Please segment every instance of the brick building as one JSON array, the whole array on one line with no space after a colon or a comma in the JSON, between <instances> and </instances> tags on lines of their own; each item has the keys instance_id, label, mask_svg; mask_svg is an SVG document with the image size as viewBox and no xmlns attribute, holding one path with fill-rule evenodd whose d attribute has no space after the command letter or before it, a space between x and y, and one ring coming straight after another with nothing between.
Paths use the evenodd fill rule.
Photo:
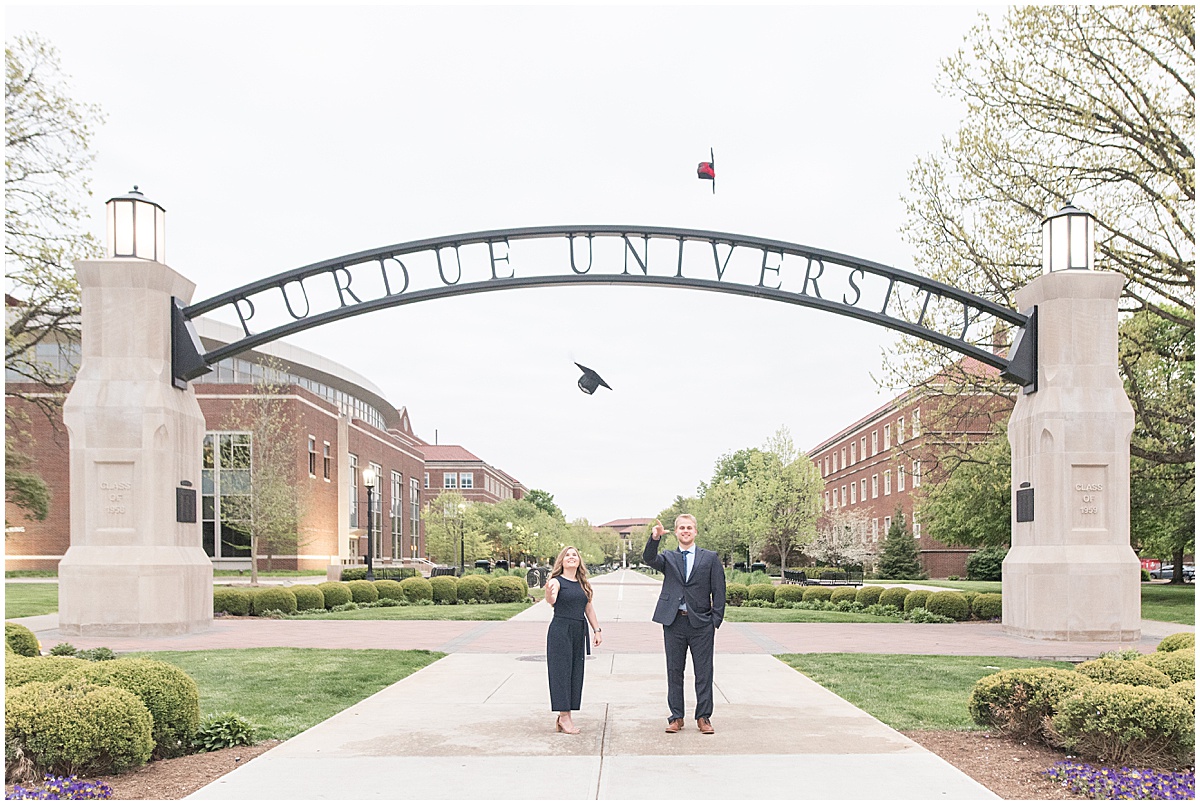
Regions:
<instances>
[{"instance_id":1,"label":"brick building","mask_svg":"<svg viewBox=\"0 0 1200 805\"><path fill-rule=\"evenodd\" d=\"M951 445L964 446L984 441L993 434L993 422L1008 415L1004 402L992 396L964 395L934 397L924 389L904 393L819 443L808 452L824 479L823 510L828 513L847 510L865 515L869 526L869 539L877 545L883 541L897 510L902 511L917 543L923 568L932 579L965 574L966 559L975 549L945 545L923 525L913 494L925 483L938 480L941 473L940 459ZM963 372L995 375L998 371L967 357L958 363Z\"/></svg>"},{"instance_id":2,"label":"brick building","mask_svg":"<svg viewBox=\"0 0 1200 805\"><path fill-rule=\"evenodd\" d=\"M633 556L632 562L640 561L641 552L643 548L646 529L654 522L654 518L623 518L609 521L594 527L595 530L606 529L615 530L618 534L627 557Z\"/></svg>"},{"instance_id":3,"label":"brick building","mask_svg":"<svg viewBox=\"0 0 1200 805\"><path fill-rule=\"evenodd\" d=\"M240 420L267 375L276 390L277 412L297 425L293 482L303 487L304 513L293 549L271 557L272 567L313 569L360 562L359 537L366 535L368 499L362 470L372 468L378 481L373 499L374 557L381 566L426 557L421 511L427 474L426 451L439 452L415 434L407 410L393 406L370 380L321 356L278 341L224 361L193 384L206 424L200 513L204 547L217 568L249 568L249 546L238 516L238 496L249 492L252 433ZM47 482L53 498L47 520L28 519L13 505L6 511L6 568L11 569L53 569L70 545L68 437L59 412L52 420L35 407L38 400L56 396L61 403L68 387L48 391L6 370L6 409L22 421L26 434L17 446L34 459L32 468ZM505 473L472 457L476 463L458 472L478 474L481 490L496 489L495 495L470 498L491 501L524 494L525 488ZM38 345L37 358L69 381L79 358L77 343ZM196 320L198 334L208 350L239 338L240 330L213 320ZM261 549L259 567L266 567Z\"/></svg>"},{"instance_id":4,"label":"brick building","mask_svg":"<svg viewBox=\"0 0 1200 805\"><path fill-rule=\"evenodd\" d=\"M432 500L444 491L456 492L469 502L495 503L506 499L522 499L529 490L524 485L504 472L487 463L459 445L424 445L425 467L423 485L427 499Z\"/></svg>"}]
</instances>

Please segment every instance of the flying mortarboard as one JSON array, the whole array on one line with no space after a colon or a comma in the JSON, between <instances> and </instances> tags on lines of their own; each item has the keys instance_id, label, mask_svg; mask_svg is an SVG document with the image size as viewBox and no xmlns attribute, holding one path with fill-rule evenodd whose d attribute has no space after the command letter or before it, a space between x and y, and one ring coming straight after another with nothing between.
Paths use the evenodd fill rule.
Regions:
<instances>
[{"instance_id":1,"label":"flying mortarboard","mask_svg":"<svg viewBox=\"0 0 1200 805\"><path fill-rule=\"evenodd\" d=\"M611 388L595 371L576 362L575 364L583 373L578 382L578 386L580 390L589 395L593 394L600 385L611 390Z\"/></svg>"}]
</instances>

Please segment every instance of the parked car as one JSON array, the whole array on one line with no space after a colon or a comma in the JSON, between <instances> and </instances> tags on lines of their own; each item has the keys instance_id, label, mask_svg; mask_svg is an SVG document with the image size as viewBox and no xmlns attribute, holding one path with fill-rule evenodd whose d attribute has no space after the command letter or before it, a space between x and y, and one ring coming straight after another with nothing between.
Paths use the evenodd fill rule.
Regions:
<instances>
[{"instance_id":1,"label":"parked car","mask_svg":"<svg viewBox=\"0 0 1200 805\"><path fill-rule=\"evenodd\" d=\"M1160 566L1157 570L1150 570L1150 577L1157 579L1171 579L1173 576L1174 568L1174 564L1165 564ZM1185 564L1183 567L1183 576L1185 581L1195 581L1195 570L1194 565Z\"/></svg>"}]
</instances>

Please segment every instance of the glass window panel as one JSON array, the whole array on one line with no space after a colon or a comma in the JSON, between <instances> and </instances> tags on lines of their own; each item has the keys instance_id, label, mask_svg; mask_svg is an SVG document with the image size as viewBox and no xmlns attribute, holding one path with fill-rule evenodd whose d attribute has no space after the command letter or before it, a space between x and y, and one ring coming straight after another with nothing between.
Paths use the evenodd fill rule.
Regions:
<instances>
[{"instance_id":1,"label":"glass window panel","mask_svg":"<svg viewBox=\"0 0 1200 805\"><path fill-rule=\"evenodd\" d=\"M202 495L202 520L211 520L215 519L215 501L214 496L210 494Z\"/></svg>"},{"instance_id":2,"label":"glass window panel","mask_svg":"<svg viewBox=\"0 0 1200 805\"><path fill-rule=\"evenodd\" d=\"M210 557L215 557L215 523L211 521L203 522L203 547L206 554Z\"/></svg>"},{"instance_id":3,"label":"glass window panel","mask_svg":"<svg viewBox=\"0 0 1200 805\"><path fill-rule=\"evenodd\" d=\"M221 527L221 553L222 557L245 558L250 557L250 535L244 527L236 523L223 523Z\"/></svg>"},{"instance_id":4,"label":"glass window panel","mask_svg":"<svg viewBox=\"0 0 1200 805\"><path fill-rule=\"evenodd\" d=\"M221 491L223 495L248 495L251 491L251 477L250 470L231 469L221 471Z\"/></svg>"}]
</instances>

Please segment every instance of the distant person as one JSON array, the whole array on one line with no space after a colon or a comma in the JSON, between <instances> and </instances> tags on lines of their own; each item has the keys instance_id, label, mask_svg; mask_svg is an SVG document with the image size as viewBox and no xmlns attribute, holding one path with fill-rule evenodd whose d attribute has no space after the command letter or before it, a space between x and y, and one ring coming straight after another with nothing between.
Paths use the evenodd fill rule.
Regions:
<instances>
[{"instance_id":1,"label":"distant person","mask_svg":"<svg viewBox=\"0 0 1200 805\"><path fill-rule=\"evenodd\" d=\"M678 551L659 554L660 541L665 531L660 521L656 520L643 554L643 561L664 575L661 594L652 619L663 626L667 670L669 718L666 733L677 733L684 727L684 676L687 654L690 648L695 674L696 703L695 716L698 728L702 734L714 734L711 718L713 710L713 663L715 631L723 621L726 599L725 576L718 553L695 546L697 523L691 514L681 514L675 520L675 534L679 547Z\"/></svg>"},{"instance_id":2,"label":"distant person","mask_svg":"<svg viewBox=\"0 0 1200 805\"><path fill-rule=\"evenodd\" d=\"M556 720L556 732L578 735L579 729L573 724L572 711L580 710L586 656L590 651L588 639L588 623L592 630L592 645L599 646L602 641L602 633L592 602L593 589L587 579L588 573L576 548L568 545L556 559L545 587L545 599L555 611L547 633L547 662L551 708L559 713Z\"/></svg>"}]
</instances>

